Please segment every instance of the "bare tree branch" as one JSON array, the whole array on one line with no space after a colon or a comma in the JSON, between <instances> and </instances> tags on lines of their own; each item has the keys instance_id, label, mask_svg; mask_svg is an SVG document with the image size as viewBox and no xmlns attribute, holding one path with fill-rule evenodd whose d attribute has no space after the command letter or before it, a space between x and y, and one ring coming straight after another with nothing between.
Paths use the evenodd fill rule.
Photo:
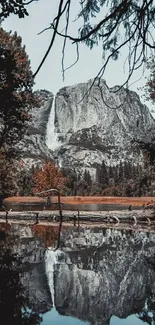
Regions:
<instances>
[{"instance_id":1,"label":"bare tree branch","mask_svg":"<svg viewBox=\"0 0 155 325\"><path fill-rule=\"evenodd\" d=\"M77 56L74 63L65 68L65 54L67 50L67 40L74 44L83 43L91 49L92 48L100 43L102 44L103 52L102 52L104 63L93 82L102 77L108 64L111 59L117 60L120 54L120 50L126 45L128 45L128 59L124 62L128 62L128 77L122 86L127 85L133 73L141 67L146 61L148 52L155 49L154 39L152 35L151 28L155 29L155 0L143 0L139 1L133 0L110 1L106 0L102 2L98 0L79 0L79 5L81 8L76 19L83 18L83 24L77 31L79 35L71 35L71 22L76 21L71 19L71 5L74 5L73 0L59 0L58 11L56 16L51 23L50 26L42 30L39 34L40 34L47 30L52 30L52 37L48 48L38 68L33 76L35 78L37 74L40 70L48 55L54 43L56 36L63 38L62 55L61 66L62 64L62 76L64 81L65 71L75 65L79 59L79 49L76 45L77 52ZM103 18L96 24L92 24L92 17L98 17L97 14L103 9ZM65 25L62 32L59 29L59 23L61 18L64 18ZM31 0L25 4L29 4L32 0ZM93 83L90 88L89 93L94 83Z\"/></svg>"},{"instance_id":2,"label":"bare tree branch","mask_svg":"<svg viewBox=\"0 0 155 325\"><path fill-rule=\"evenodd\" d=\"M49 46L48 49L45 54L39 66L36 71L33 75L33 78L35 78L35 77L41 68L47 57L54 43L56 35L56 33L59 23L61 16L63 13L62 8L64 0L60 0L60 4L59 5L57 18L55 26L55 30L54 30L52 38Z\"/></svg>"},{"instance_id":3,"label":"bare tree branch","mask_svg":"<svg viewBox=\"0 0 155 325\"><path fill-rule=\"evenodd\" d=\"M64 62L65 56L65 50L66 46L67 38L64 38L63 46L62 51L62 70L63 82L65 78L65 74L64 76L65 72ZM69 23L70 13L70 1L67 1L68 5L67 4L66 19L65 34L66 35L67 35Z\"/></svg>"},{"instance_id":4,"label":"bare tree branch","mask_svg":"<svg viewBox=\"0 0 155 325\"><path fill-rule=\"evenodd\" d=\"M69 69L73 67L79 60L79 56L80 58L79 53L78 43L74 44L76 45L76 54L77 54L75 62L66 68L65 68L64 72Z\"/></svg>"}]
</instances>

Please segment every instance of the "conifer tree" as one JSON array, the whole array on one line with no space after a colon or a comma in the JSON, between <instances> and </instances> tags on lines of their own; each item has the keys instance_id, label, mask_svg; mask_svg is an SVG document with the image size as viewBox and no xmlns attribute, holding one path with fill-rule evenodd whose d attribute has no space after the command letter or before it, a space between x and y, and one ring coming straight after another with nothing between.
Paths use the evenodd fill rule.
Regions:
<instances>
[{"instance_id":1,"label":"conifer tree","mask_svg":"<svg viewBox=\"0 0 155 325\"><path fill-rule=\"evenodd\" d=\"M107 168L104 161L103 160L101 165L100 172L99 182L102 188L104 189L109 186L108 185L109 180L108 175Z\"/></svg>"},{"instance_id":2,"label":"conifer tree","mask_svg":"<svg viewBox=\"0 0 155 325\"><path fill-rule=\"evenodd\" d=\"M10 147L14 147L22 137L25 131L27 124L31 117L30 112L32 107L37 105L37 100L33 92L33 86L34 82L30 66L30 62L26 53L25 48L22 44L22 40L19 36L18 37L16 31L13 35L11 32L9 33L0 28L0 149L5 146Z\"/></svg>"},{"instance_id":3,"label":"conifer tree","mask_svg":"<svg viewBox=\"0 0 155 325\"><path fill-rule=\"evenodd\" d=\"M85 168L84 176L83 177L84 181L89 185L87 186L91 186L92 184L91 176L90 175L89 170L88 172Z\"/></svg>"},{"instance_id":4,"label":"conifer tree","mask_svg":"<svg viewBox=\"0 0 155 325\"><path fill-rule=\"evenodd\" d=\"M130 162L125 161L124 164L124 178L127 180L132 178L131 172L132 170Z\"/></svg>"},{"instance_id":5,"label":"conifer tree","mask_svg":"<svg viewBox=\"0 0 155 325\"><path fill-rule=\"evenodd\" d=\"M119 169L119 182L122 182L124 177L124 170L122 162L120 160Z\"/></svg>"}]
</instances>

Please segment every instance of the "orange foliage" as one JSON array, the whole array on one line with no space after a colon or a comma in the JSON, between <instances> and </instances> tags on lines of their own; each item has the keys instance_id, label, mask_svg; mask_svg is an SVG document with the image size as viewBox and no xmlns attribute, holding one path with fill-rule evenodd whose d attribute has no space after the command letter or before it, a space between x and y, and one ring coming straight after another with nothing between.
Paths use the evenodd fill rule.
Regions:
<instances>
[{"instance_id":1,"label":"orange foliage","mask_svg":"<svg viewBox=\"0 0 155 325\"><path fill-rule=\"evenodd\" d=\"M43 166L41 170L37 170L34 172L33 179L34 184L33 191L35 193L41 192L42 191L52 189L50 188L61 190L65 188L66 177L65 179L65 176L64 178L60 170L53 162L49 161L43 165ZM44 195L48 195L48 193L47 193Z\"/></svg>"},{"instance_id":2,"label":"orange foliage","mask_svg":"<svg viewBox=\"0 0 155 325\"><path fill-rule=\"evenodd\" d=\"M32 227L32 231L35 236L42 238L44 243L45 247L49 247L54 245L56 243L58 235L58 227L53 226L39 225L33 225Z\"/></svg>"},{"instance_id":3,"label":"orange foliage","mask_svg":"<svg viewBox=\"0 0 155 325\"><path fill-rule=\"evenodd\" d=\"M37 237L42 239L46 248L48 247L55 246L57 242L59 229L58 226L44 225L40 225L36 224L38 225L33 225L32 228L33 235ZM62 231L65 231L67 228L67 226L63 226L62 229Z\"/></svg>"}]
</instances>

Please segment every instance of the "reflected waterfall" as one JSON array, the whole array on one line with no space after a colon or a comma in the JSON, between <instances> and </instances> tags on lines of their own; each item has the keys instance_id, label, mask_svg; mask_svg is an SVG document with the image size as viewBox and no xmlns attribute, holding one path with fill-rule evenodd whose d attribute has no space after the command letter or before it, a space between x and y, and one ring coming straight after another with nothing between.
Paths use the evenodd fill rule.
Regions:
<instances>
[{"instance_id":1,"label":"reflected waterfall","mask_svg":"<svg viewBox=\"0 0 155 325\"><path fill-rule=\"evenodd\" d=\"M55 307L55 290L54 279L54 275L55 269L57 264L66 264L66 256L62 251L58 250L54 251L49 249L48 248L45 254L45 263L46 273L48 281L48 283L50 291L53 304L54 309Z\"/></svg>"}]
</instances>

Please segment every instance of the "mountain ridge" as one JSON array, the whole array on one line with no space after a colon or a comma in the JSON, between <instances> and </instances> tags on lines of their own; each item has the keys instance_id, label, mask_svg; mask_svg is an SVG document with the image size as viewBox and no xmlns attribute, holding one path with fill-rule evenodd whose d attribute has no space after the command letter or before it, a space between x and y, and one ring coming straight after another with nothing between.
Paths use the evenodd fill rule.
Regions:
<instances>
[{"instance_id":1,"label":"mountain ridge","mask_svg":"<svg viewBox=\"0 0 155 325\"><path fill-rule=\"evenodd\" d=\"M80 173L87 169L89 170L92 176L95 175L96 166L101 164L104 159L106 165L116 165L121 161L127 160L135 164L143 162L143 156L140 149L135 148L134 142L147 139L147 141L151 140L151 136L155 136L155 120L146 105L142 104L139 96L135 91L131 91L121 88L117 85L113 87L109 88L105 81L101 79L98 86L98 79L91 88L89 96L85 96L92 84L92 79L87 82L61 88L54 97L52 93L45 90L38 91L42 98L41 108L33 108L33 118L24 142L21 146L23 149L23 154L28 156L34 153L36 158L40 155L47 158L54 158L59 166L75 168Z\"/></svg>"},{"instance_id":2,"label":"mountain ridge","mask_svg":"<svg viewBox=\"0 0 155 325\"><path fill-rule=\"evenodd\" d=\"M143 139L148 132L155 134L155 121L148 108L140 102L139 96L136 92L127 90L123 88L118 89L118 85L110 88L106 84L105 80L101 80L99 87L97 82L94 84L88 97L83 97L91 86L92 80L90 80L86 83L81 83L76 85L61 88L56 95L55 100L55 118L56 122L54 131L57 136L58 141L55 153L63 166L73 165L77 169L89 169L92 175L95 173L94 164L101 164L103 159L108 164L116 165L118 161L127 159L131 161L142 161L142 153L138 150L136 154L131 146L131 142ZM112 106L118 109L111 108Z\"/></svg>"}]
</instances>

